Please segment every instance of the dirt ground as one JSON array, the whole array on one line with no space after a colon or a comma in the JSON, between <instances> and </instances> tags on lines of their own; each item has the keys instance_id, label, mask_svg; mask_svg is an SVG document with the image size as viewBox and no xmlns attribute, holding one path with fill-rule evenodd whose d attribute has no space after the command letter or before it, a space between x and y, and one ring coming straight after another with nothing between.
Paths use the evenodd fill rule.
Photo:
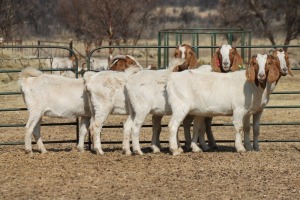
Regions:
<instances>
[{"instance_id":1,"label":"dirt ground","mask_svg":"<svg viewBox=\"0 0 300 200\"><path fill-rule=\"evenodd\" d=\"M151 153L149 142L142 145L145 156L125 156L121 150L122 128L104 128L102 136L102 142L118 141L118 143L103 145L105 154L101 156L89 151L87 144L85 152L79 153L76 149L76 143L46 144L48 153L41 155L33 144L34 153L30 156L24 152L24 145L0 145L0 199L273 199L300 199L300 142L260 142L261 152L248 152L240 154L235 151L233 142L218 142L219 149L201 153L194 153L187 150L179 156L172 156L168 149L168 143L163 143L162 153L155 154ZM261 126L260 140L264 141L269 140L300 140L300 125L277 125L275 126ZM266 109L260 122L299 122L300 116L299 109ZM41 128L44 141L76 140L75 128L71 126L44 127ZM24 132L24 127L14 128L0 128L0 143L23 142ZM28 113L20 111L15 112L0 112L0 124L9 124L26 123ZM299 91L300 76L299 71L294 78L288 77L283 77L275 91ZM269 105L299 105L300 99L299 95L272 95ZM216 140L234 140L233 126L214 126L213 130ZM20 97L6 96L0 99L0 107L8 108L13 106L20 107L24 106ZM125 116L110 116L105 125L122 125L126 118ZM140 141L149 141L151 137L151 128L142 128ZM215 117L212 123L231 123L231 117ZM161 141L168 141L168 129L163 127L161 135ZM71 120L56 120L44 118L43 122L66 122ZM1 92L9 87L9 83L1 84ZM181 127L178 134L183 141L183 131ZM163 125L168 123L169 117L164 117ZM150 116L144 124L151 124Z\"/></svg>"}]
</instances>

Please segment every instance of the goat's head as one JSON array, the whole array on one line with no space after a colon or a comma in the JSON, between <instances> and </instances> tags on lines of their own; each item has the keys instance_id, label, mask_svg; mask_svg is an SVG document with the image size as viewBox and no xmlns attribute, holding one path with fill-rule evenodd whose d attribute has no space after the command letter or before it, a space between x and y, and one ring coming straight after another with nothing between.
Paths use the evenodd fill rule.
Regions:
<instances>
[{"instance_id":1,"label":"goat's head","mask_svg":"<svg viewBox=\"0 0 300 200\"><path fill-rule=\"evenodd\" d=\"M183 71L184 70L189 69L193 69L198 67L197 64L197 60L196 55L193 49L190 45L184 44L182 45L177 46L174 53L173 58L180 58L185 59L185 62L181 65L175 68L174 71L175 72Z\"/></svg>"},{"instance_id":2,"label":"goat's head","mask_svg":"<svg viewBox=\"0 0 300 200\"><path fill-rule=\"evenodd\" d=\"M272 55L276 58L278 63L279 63L280 67L280 72L282 76L287 76L285 75L290 74L292 77L293 75L291 71L291 67L288 56L287 52L281 49L275 49L270 51L270 53L272 53Z\"/></svg>"},{"instance_id":3,"label":"goat's head","mask_svg":"<svg viewBox=\"0 0 300 200\"><path fill-rule=\"evenodd\" d=\"M219 72L224 72L235 71L240 70L240 69L243 64L243 60L242 58L237 51L236 48L231 46L232 45L223 44L216 52L213 56L212 59L211 64L214 71Z\"/></svg>"},{"instance_id":4,"label":"goat's head","mask_svg":"<svg viewBox=\"0 0 300 200\"><path fill-rule=\"evenodd\" d=\"M269 83L273 83L279 79L280 75L280 69L275 57L271 55L263 54L258 54L254 56L253 55L249 65L250 66L246 69L246 73L247 81L256 83L256 86L261 85L263 88L265 85L267 80Z\"/></svg>"},{"instance_id":5,"label":"goat's head","mask_svg":"<svg viewBox=\"0 0 300 200\"><path fill-rule=\"evenodd\" d=\"M137 66L138 67L142 68L140 64L131 56L127 55L126 56L122 55L118 55L118 56L113 57L110 62L109 69L115 71L124 71L128 68Z\"/></svg>"}]
</instances>

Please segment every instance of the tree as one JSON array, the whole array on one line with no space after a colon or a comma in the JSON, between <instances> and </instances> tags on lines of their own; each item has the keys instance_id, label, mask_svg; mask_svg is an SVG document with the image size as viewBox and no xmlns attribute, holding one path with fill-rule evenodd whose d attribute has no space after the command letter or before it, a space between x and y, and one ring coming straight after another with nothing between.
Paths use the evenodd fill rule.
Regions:
<instances>
[{"instance_id":1,"label":"tree","mask_svg":"<svg viewBox=\"0 0 300 200\"><path fill-rule=\"evenodd\" d=\"M26 14L25 10L28 8L27 3L21 0L0 0L0 35L6 39L12 39L12 33L18 26L23 24L25 20L26 16Z\"/></svg>"},{"instance_id":2,"label":"tree","mask_svg":"<svg viewBox=\"0 0 300 200\"><path fill-rule=\"evenodd\" d=\"M289 45L291 40L295 39L299 36L300 30L300 5L298 0L271 0L267 1L253 0L221 0L219 7L220 19L220 23L226 27L235 27L242 26L240 27L251 29L255 35L260 36L262 35L267 37L272 45L276 45L276 36L279 34L285 34L284 45Z\"/></svg>"},{"instance_id":3,"label":"tree","mask_svg":"<svg viewBox=\"0 0 300 200\"><path fill-rule=\"evenodd\" d=\"M61 19L69 28L75 32L76 37L85 41L86 45L86 53L89 54L89 48L92 43L101 44L103 40L107 40L109 46L116 44L120 44L121 41L127 45L129 39L132 39L134 45L136 44L146 26L151 15L151 10L154 9L156 0L146 0L142 1L128 0L93 0L89 1L81 0L72 0L68 1L60 0L58 7ZM111 55L113 52L113 48L108 51Z\"/></svg>"}]
</instances>

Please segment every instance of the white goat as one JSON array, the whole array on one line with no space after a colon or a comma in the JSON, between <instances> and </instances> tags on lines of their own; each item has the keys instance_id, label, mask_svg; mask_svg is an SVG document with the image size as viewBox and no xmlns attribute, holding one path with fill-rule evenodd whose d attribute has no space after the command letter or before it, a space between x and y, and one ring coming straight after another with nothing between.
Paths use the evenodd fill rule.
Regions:
<instances>
[{"instance_id":1,"label":"white goat","mask_svg":"<svg viewBox=\"0 0 300 200\"><path fill-rule=\"evenodd\" d=\"M217 49L211 60L211 65L203 65L198 68L197 63L196 55L190 45L185 44L177 47L174 54L174 57L181 58L185 59L187 61L182 65L186 68L191 69L197 68L197 70L209 72L214 71L224 73L231 71L236 71L240 69L243 63L243 59L242 58L237 51L235 47L227 44L223 44L220 48ZM210 146L214 148L218 148L213 135L211 128L212 118L206 116L205 120L206 130L207 136ZM188 119L185 119L185 123L183 123L184 128L186 133L188 133L190 129L191 124L193 120L193 116L188 115ZM183 70L178 70L181 71Z\"/></svg>"},{"instance_id":2,"label":"white goat","mask_svg":"<svg viewBox=\"0 0 300 200\"><path fill-rule=\"evenodd\" d=\"M280 72L282 76L286 76L288 74L292 76L293 76L292 72L291 71L291 67L288 55L287 56L287 52L281 49L274 49L270 51L274 57L278 59L278 61L280 64Z\"/></svg>"},{"instance_id":3,"label":"white goat","mask_svg":"<svg viewBox=\"0 0 300 200\"><path fill-rule=\"evenodd\" d=\"M90 70L96 71L100 71L107 70L108 68L109 60L107 59L91 58L90 61Z\"/></svg>"},{"instance_id":4,"label":"white goat","mask_svg":"<svg viewBox=\"0 0 300 200\"><path fill-rule=\"evenodd\" d=\"M89 95L90 106L92 114L90 128L91 134L93 138L93 147L94 151L98 154L104 154L101 145L100 133L104 122L110 114L115 114L124 115L129 113L128 108L128 102L125 96L125 84L132 74L143 69L141 66L135 66L137 67L126 68L125 72L103 71L96 73L90 72L86 72L84 75L85 85Z\"/></svg>"},{"instance_id":5,"label":"white goat","mask_svg":"<svg viewBox=\"0 0 300 200\"><path fill-rule=\"evenodd\" d=\"M79 151L84 151L84 140L90 121L90 113L88 96L84 86L84 82L83 79L74 79L61 76L44 74L38 70L28 67L23 70L20 74L19 81L24 100L29 112L29 117L26 125L25 144L25 149L28 153L32 153L31 141L32 133L37 141L38 149L43 153L47 152L43 144L40 134L40 125L42 116L56 117L61 118L72 118L81 117L80 122L80 130L79 141L77 147ZM128 59L124 63L122 59L120 59L114 63L121 67L128 67L132 60ZM117 73L110 71L106 71L106 73ZM134 59L134 63L138 63L132 56L131 59ZM121 64L117 63L121 61Z\"/></svg>"},{"instance_id":6,"label":"white goat","mask_svg":"<svg viewBox=\"0 0 300 200\"><path fill-rule=\"evenodd\" d=\"M172 113L171 108L167 100L166 85L169 74L175 69L182 65L186 60L173 58L169 64L168 69L162 70L145 70L138 73L132 75L126 84L126 89L129 101L130 101L130 114L126 122L124 127L126 130L131 128L133 148L133 151L141 155L144 153L140 150L139 139L139 133L140 129L144 122L148 114L152 114L153 131L151 147L154 153L159 152L160 148L159 136L161 129L161 120L164 115L169 115ZM129 132L127 130L124 134L123 149L125 150L126 154L130 154L129 136ZM186 140L190 143L191 139L189 131Z\"/></svg>"},{"instance_id":7,"label":"white goat","mask_svg":"<svg viewBox=\"0 0 300 200\"><path fill-rule=\"evenodd\" d=\"M88 92L92 110L92 115L90 128L91 134L93 137L93 148L99 155L104 153L102 149L101 144L100 134L103 124L107 117L111 114L127 115L130 113L130 109L126 90L124 85L134 76L142 72L135 73L140 70L141 72L142 68L137 66L137 70L130 70L130 68L126 69L124 73L118 72L113 72L109 73L104 71L105 72L99 72L95 74L86 73L84 76L85 82L86 87ZM124 132L123 149L127 155L131 154L129 147L130 134L132 122L129 118L124 125Z\"/></svg>"},{"instance_id":8,"label":"white goat","mask_svg":"<svg viewBox=\"0 0 300 200\"><path fill-rule=\"evenodd\" d=\"M243 152L252 148L249 139L250 123L250 115L253 115L254 139L253 144L255 150L259 150L258 140L259 130L259 123L262 112L269 100L270 93L274 90L280 76L279 67L273 56L259 54L253 57L249 66L246 71L246 77L244 71L240 71L233 73L217 73L209 72L207 73L196 70L191 70L178 73L172 73L167 84L167 89L168 99L172 109L172 116L169 125L170 136L169 140L170 144L170 149L174 156L181 153L177 143L177 132L180 124L187 114L195 115L194 126L194 132L192 148L196 148L200 151L199 147L196 144L198 136L198 132L200 132L200 143L203 149L207 149L204 139L205 126L204 125L204 117L223 116L233 116L233 123L236 131L235 146L238 152ZM244 137L245 147L242 145L241 132L244 132Z\"/></svg>"},{"instance_id":9,"label":"white goat","mask_svg":"<svg viewBox=\"0 0 300 200\"><path fill-rule=\"evenodd\" d=\"M43 74L42 72L30 67L27 67L21 71L19 78L19 82L24 101L29 112L28 121L26 125L25 144L25 151L28 153L32 153L31 138L33 134L37 143L38 149L43 153L47 152L42 141L40 133L41 116L45 116L61 118L72 118L81 117L80 124L80 135L78 147L79 150L83 150L84 143L84 139L82 136L86 135L89 122L90 113L87 94L86 93L84 87L83 79L76 79L55 75Z\"/></svg>"},{"instance_id":10,"label":"white goat","mask_svg":"<svg viewBox=\"0 0 300 200\"><path fill-rule=\"evenodd\" d=\"M72 69L73 67L73 63L75 59L75 56L70 56L72 57L64 57L62 58L58 57L54 57L51 63L51 60L46 60L46 63L50 69L58 69L65 68ZM71 77L73 78L75 77L75 73L72 71L52 71L52 74L58 75L62 75L67 77Z\"/></svg>"}]
</instances>

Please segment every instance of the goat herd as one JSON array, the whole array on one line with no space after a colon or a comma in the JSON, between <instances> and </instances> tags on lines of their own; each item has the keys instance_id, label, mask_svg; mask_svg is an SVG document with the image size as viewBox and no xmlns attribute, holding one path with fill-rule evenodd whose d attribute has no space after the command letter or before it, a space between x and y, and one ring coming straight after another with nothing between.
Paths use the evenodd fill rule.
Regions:
<instances>
[{"instance_id":1,"label":"goat herd","mask_svg":"<svg viewBox=\"0 0 300 200\"><path fill-rule=\"evenodd\" d=\"M167 69L161 70L145 70L133 56L118 56L112 59L109 70L95 72L87 71L81 79L70 78L58 75L46 74L30 67L23 69L19 77L19 81L24 100L29 112L28 121L26 125L25 142L25 149L27 153L32 153L32 145L31 140L33 135L36 141L38 149L43 153L47 152L42 141L40 130L42 116L65 118L80 117L80 127L79 142L77 147L79 151L84 151L84 139L89 129L91 133L94 151L99 154L103 154L100 134L104 122L110 114L121 115L129 115L124 126L123 150L128 156L132 153L130 149L130 136L132 140L132 148L135 153L142 155L139 140L140 129L148 114L152 115L153 132L151 146L153 152L160 152L160 142L159 137L161 129L161 120L164 115L172 115L169 124L169 148L173 155L177 155L184 151L180 148L177 134L179 125L183 122L186 144L195 152L205 151L212 147L217 147L211 129L212 116L232 116L235 130L235 147L238 152L248 151L253 149L258 151L259 124L263 109L269 101L269 97L281 77L288 74L292 75L286 51L274 49L267 54L258 54L252 57L245 71L243 65L243 61L236 48L225 44L218 49L212 58L211 65L205 65L198 67L196 55L191 46L185 44L177 47ZM250 128L250 118L253 114L253 148L250 142L249 136ZM193 121L193 135L191 138L190 129ZM209 145L204 140L206 132ZM244 145L241 139L244 133Z\"/></svg>"}]
</instances>

